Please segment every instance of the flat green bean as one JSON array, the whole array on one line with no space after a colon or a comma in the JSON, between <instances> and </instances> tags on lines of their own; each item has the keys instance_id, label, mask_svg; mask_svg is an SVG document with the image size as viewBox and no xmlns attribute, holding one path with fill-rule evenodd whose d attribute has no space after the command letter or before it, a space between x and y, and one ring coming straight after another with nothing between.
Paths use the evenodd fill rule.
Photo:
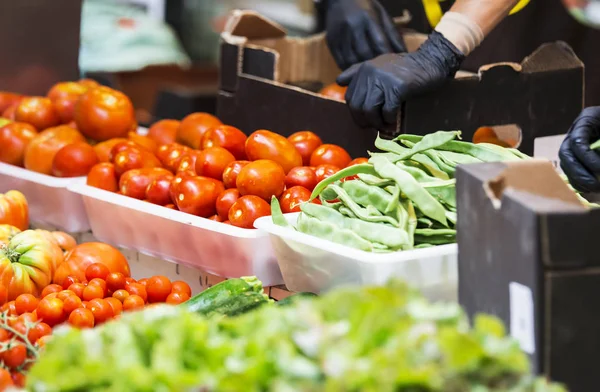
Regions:
<instances>
[{"instance_id":1,"label":"flat green bean","mask_svg":"<svg viewBox=\"0 0 600 392\"><path fill-rule=\"evenodd\" d=\"M397 159L401 161L403 155L404 155L411 150L400 145L392 140L383 139L378 135L374 144L379 149L383 151L397 155Z\"/></svg>"},{"instance_id":2,"label":"flat green bean","mask_svg":"<svg viewBox=\"0 0 600 392\"><path fill-rule=\"evenodd\" d=\"M444 171L430 158L426 155L422 154L416 154L410 159L420 164L433 176L440 179L446 180L451 177Z\"/></svg>"},{"instance_id":3,"label":"flat green bean","mask_svg":"<svg viewBox=\"0 0 600 392\"><path fill-rule=\"evenodd\" d=\"M417 228L415 231L416 236L417 235L426 236L449 236L456 235L456 230L452 229L421 229Z\"/></svg>"},{"instance_id":4,"label":"flat green bean","mask_svg":"<svg viewBox=\"0 0 600 392\"><path fill-rule=\"evenodd\" d=\"M372 205L380 211L385 212L386 208L393 200L391 195L384 190L377 186L369 185L361 180L354 180L341 183L341 186L356 203L365 207Z\"/></svg>"},{"instance_id":5,"label":"flat green bean","mask_svg":"<svg viewBox=\"0 0 600 392\"><path fill-rule=\"evenodd\" d=\"M449 178L453 178L455 174L455 169L456 165L452 165L448 163L441 159L437 152L437 151L430 150L423 153L425 155L431 159L440 169L441 170L448 174Z\"/></svg>"},{"instance_id":6,"label":"flat green bean","mask_svg":"<svg viewBox=\"0 0 600 392\"><path fill-rule=\"evenodd\" d=\"M446 211L446 219L454 225L456 225L457 221L457 213L454 211Z\"/></svg>"},{"instance_id":7,"label":"flat green bean","mask_svg":"<svg viewBox=\"0 0 600 392\"><path fill-rule=\"evenodd\" d=\"M400 169L384 158L373 157L371 160L377 173L382 177L392 179L399 185L403 193L427 216L444 224L447 224L444 207L409 174Z\"/></svg>"},{"instance_id":8,"label":"flat green bean","mask_svg":"<svg viewBox=\"0 0 600 392\"><path fill-rule=\"evenodd\" d=\"M418 222L416 213L413 202L409 200L406 200L402 202L403 207L406 209L408 217L407 227L407 231L409 235L411 242L411 247L415 246L414 245L414 234L418 224Z\"/></svg>"},{"instance_id":9,"label":"flat green bean","mask_svg":"<svg viewBox=\"0 0 600 392\"><path fill-rule=\"evenodd\" d=\"M357 175L361 173L376 175L376 172L371 164L367 163L368 164L362 164L351 166L341 170L333 175L323 180L316 186L311 195L310 200L312 200L318 196L327 186L346 177Z\"/></svg>"},{"instance_id":10,"label":"flat green bean","mask_svg":"<svg viewBox=\"0 0 600 392\"><path fill-rule=\"evenodd\" d=\"M422 137L417 137L410 141L416 144L409 146L411 149L402 154L400 154L400 160L408 159L416 154L440 147L453 140L460 137L460 131L439 131L428 134ZM407 135L400 135L393 141L404 141Z\"/></svg>"},{"instance_id":11,"label":"flat green bean","mask_svg":"<svg viewBox=\"0 0 600 392\"><path fill-rule=\"evenodd\" d=\"M369 214L368 210L360 206L343 188L339 186L334 184L330 184L328 188L337 194L337 198L359 218L365 221L370 222L374 222L387 223L396 227L400 226L394 218L386 215L373 215Z\"/></svg>"},{"instance_id":12,"label":"flat green bean","mask_svg":"<svg viewBox=\"0 0 600 392\"><path fill-rule=\"evenodd\" d=\"M298 231L307 234L311 235L360 250L371 252L373 248L371 243L350 230L344 229L328 221L324 221L302 213L298 217L297 225Z\"/></svg>"},{"instance_id":13,"label":"flat green bean","mask_svg":"<svg viewBox=\"0 0 600 392\"><path fill-rule=\"evenodd\" d=\"M400 187L398 185L394 185L393 187L392 198L389 202L385 209L384 213L389 213L393 211L398 207L401 191Z\"/></svg>"},{"instance_id":14,"label":"flat green bean","mask_svg":"<svg viewBox=\"0 0 600 392\"><path fill-rule=\"evenodd\" d=\"M377 176L368 174L359 174L358 177L360 180L368 185L374 185L380 187L384 187L386 186L396 184L391 180L387 179L383 179Z\"/></svg>"},{"instance_id":15,"label":"flat green bean","mask_svg":"<svg viewBox=\"0 0 600 392\"><path fill-rule=\"evenodd\" d=\"M412 175L416 180L422 183L435 182L439 180L438 178L430 175L424 170L422 168L414 166L409 163L411 161L400 161L395 163L396 166Z\"/></svg>"},{"instance_id":16,"label":"flat green bean","mask_svg":"<svg viewBox=\"0 0 600 392\"><path fill-rule=\"evenodd\" d=\"M484 162L492 162L510 160L517 160L514 154L501 147L503 150L498 150L494 148L490 148L483 144L476 144L454 140L452 140L435 148L441 150L467 154L479 159ZM419 137L414 135L400 135L403 136L402 141L416 143L419 141Z\"/></svg>"},{"instance_id":17,"label":"flat green bean","mask_svg":"<svg viewBox=\"0 0 600 392\"><path fill-rule=\"evenodd\" d=\"M293 226L288 223L282 212L278 199L274 196L272 196L271 203L271 215L273 224L284 227L293 228Z\"/></svg>"},{"instance_id":18,"label":"flat green bean","mask_svg":"<svg viewBox=\"0 0 600 392\"><path fill-rule=\"evenodd\" d=\"M420 244L424 244L439 245L455 243L457 238L454 236L423 236L416 234L414 235L415 246L418 246Z\"/></svg>"},{"instance_id":19,"label":"flat green bean","mask_svg":"<svg viewBox=\"0 0 600 392\"><path fill-rule=\"evenodd\" d=\"M468 164L479 163L484 162L479 159L466 154L456 153L457 152L439 150L437 152L441 157L443 159L447 162L452 162L456 165L463 164Z\"/></svg>"},{"instance_id":20,"label":"flat green bean","mask_svg":"<svg viewBox=\"0 0 600 392\"><path fill-rule=\"evenodd\" d=\"M348 217L353 218L357 218L357 216L347 207L343 205L341 205L338 210L340 213Z\"/></svg>"}]
</instances>

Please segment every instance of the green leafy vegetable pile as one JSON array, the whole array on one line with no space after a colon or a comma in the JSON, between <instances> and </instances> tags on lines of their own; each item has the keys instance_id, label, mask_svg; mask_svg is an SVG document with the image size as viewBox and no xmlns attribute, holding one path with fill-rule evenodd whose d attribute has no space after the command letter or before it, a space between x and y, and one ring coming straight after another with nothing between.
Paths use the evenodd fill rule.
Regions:
<instances>
[{"instance_id":1,"label":"green leafy vegetable pile","mask_svg":"<svg viewBox=\"0 0 600 392\"><path fill-rule=\"evenodd\" d=\"M479 316L471 329L462 310L455 304L432 304L402 284L393 282L386 286L337 290L318 298L298 298L287 306L268 305L238 317L205 317L178 307L161 305L136 313L124 315L121 319L90 330L66 329L56 334L28 376L28 389L34 391L274 391L411 391L461 391L561 392L562 388L528 376L528 361L516 342L506 337L503 325L490 316Z\"/></svg>"}]
</instances>

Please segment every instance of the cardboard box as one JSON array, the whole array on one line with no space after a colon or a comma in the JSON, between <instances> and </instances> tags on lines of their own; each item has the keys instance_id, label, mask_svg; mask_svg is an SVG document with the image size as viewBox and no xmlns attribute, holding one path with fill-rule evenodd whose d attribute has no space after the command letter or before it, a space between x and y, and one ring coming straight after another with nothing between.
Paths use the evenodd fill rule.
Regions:
<instances>
[{"instance_id":1,"label":"cardboard box","mask_svg":"<svg viewBox=\"0 0 600 392\"><path fill-rule=\"evenodd\" d=\"M79 79L78 61L80 34L80 25L82 0L28 0L26 1L0 1L0 16L2 16L0 26L0 48L2 48L2 59L0 63L0 90L32 95L45 95L52 85L60 81Z\"/></svg>"},{"instance_id":2,"label":"cardboard box","mask_svg":"<svg viewBox=\"0 0 600 392\"><path fill-rule=\"evenodd\" d=\"M378 131L360 129L354 122L345 103L323 97L316 93L322 86L332 83L340 72L327 49L323 34L302 38L289 37L281 26L254 12L237 10L232 13L222 35L220 62L221 68L219 93L217 103L217 115L226 123L236 126L249 133L257 129L268 129L286 135L305 129L313 130L326 142L339 144L348 150L353 157L366 155L367 150L371 150ZM526 153L533 154L535 140L543 137L564 134L583 107L583 64L565 43L545 44L521 63L503 63L487 65L481 68L478 74L462 73L439 90L406 102L400 110L398 126L394 129L380 131L388 136L404 133L424 134L439 130L461 129L465 140L471 140L476 130L482 126L516 125L523 132L519 148ZM427 36L412 33L404 35L409 50L416 50ZM560 141L552 140L552 153L556 153Z\"/></svg>"},{"instance_id":3,"label":"cardboard box","mask_svg":"<svg viewBox=\"0 0 600 392\"><path fill-rule=\"evenodd\" d=\"M498 315L531 358L534 372L547 375L553 380L565 383L572 392L597 390L600 383L600 374L597 370L597 358L600 351L600 311L600 259L597 248L600 225L600 209L585 208L559 176L548 161L532 160L508 164L499 163L459 166L457 172L459 271L459 300L470 316L483 312Z\"/></svg>"}]
</instances>

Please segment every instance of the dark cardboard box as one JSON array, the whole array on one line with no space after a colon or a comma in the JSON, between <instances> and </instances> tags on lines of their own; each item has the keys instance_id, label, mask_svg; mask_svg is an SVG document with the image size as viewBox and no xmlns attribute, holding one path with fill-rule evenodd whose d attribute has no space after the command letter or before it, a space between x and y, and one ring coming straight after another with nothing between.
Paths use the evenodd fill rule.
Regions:
<instances>
[{"instance_id":1,"label":"dark cardboard box","mask_svg":"<svg viewBox=\"0 0 600 392\"><path fill-rule=\"evenodd\" d=\"M0 1L0 48L2 48L2 58L0 62L0 90L32 95L45 95L52 85L60 81L79 79L78 59L79 53L81 11L82 0L56 0L52 1L42 0L12 1Z\"/></svg>"},{"instance_id":2,"label":"dark cardboard box","mask_svg":"<svg viewBox=\"0 0 600 392\"><path fill-rule=\"evenodd\" d=\"M236 126L249 133L257 129L268 129L286 135L305 129L313 130L326 142L340 144L354 156L364 156L373 146L377 131L360 129L355 124L345 104L316 94L318 87L332 83L340 72L327 49L323 34L302 38L288 37L282 27L254 12L237 10L232 13L222 36L220 63L220 89L217 101L217 114L223 122ZM426 134L434 131L461 129L465 140L471 140L478 127L516 124L522 130L521 150L529 154L534 154L534 139L564 134L583 107L583 65L569 47L562 43L545 44L521 63L503 63L487 65L481 68L478 74L462 73L438 91L411 100L403 105L399 118L398 129L381 131L388 136L403 132ZM426 37L415 33L404 35L409 50L415 50ZM554 140L550 150L555 153L560 140Z\"/></svg>"},{"instance_id":3,"label":"dark cardboard box","mask_svg":"<svg viewBox=\"0 0 600 392\"><path fill-rule=\"evenodd\" d=\"M500 163L460 166L457 171L459 271L459 300L470 316L483 312L499 316L532 359L533 371L565 384L574 392L599 390L600 378L596 363L600 349L600 311L600 259L597 248L600 225L600 209L589 209L581 204L548 161L533 160L508 164Z\"/></svg>"}]
</instances>

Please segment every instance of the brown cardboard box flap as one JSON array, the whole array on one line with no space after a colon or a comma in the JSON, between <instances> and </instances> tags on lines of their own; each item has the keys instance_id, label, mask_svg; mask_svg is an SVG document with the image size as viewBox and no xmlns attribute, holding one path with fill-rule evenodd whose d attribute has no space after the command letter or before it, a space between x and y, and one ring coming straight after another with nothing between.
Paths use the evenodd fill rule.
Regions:
<instances>
[{"instance_id":1,"label":"brown cardboard box flap","mask_svg":"<svg viewBox=\"0 0 600 392\"><path fill-rule=\"evenodd\" d=\"M568 186L558 174L549 160L533 159L523 161L505 163L505 169L496 177L484 183L484 188L494 203L499 204L505 191L511 189L520 193L524 192L534 196L552 200L553 205L558 201L562 210L573 211L583 211L588 209L582 205L575 193Z\"/></svg>"},{"instance_id":2,"label":"brown cardboard box flap","mask_svg":"<svg viewBox=\"0 0 600 392\"><path fill-rule=\"evenodd\" d=\"M282 26L266 17L254 11L248 10L233 10L230 14L228 18L223 32L237 37L244 37L250 40L282 38L286 36L287 32Z\"/></svg>"}]
</instances>

